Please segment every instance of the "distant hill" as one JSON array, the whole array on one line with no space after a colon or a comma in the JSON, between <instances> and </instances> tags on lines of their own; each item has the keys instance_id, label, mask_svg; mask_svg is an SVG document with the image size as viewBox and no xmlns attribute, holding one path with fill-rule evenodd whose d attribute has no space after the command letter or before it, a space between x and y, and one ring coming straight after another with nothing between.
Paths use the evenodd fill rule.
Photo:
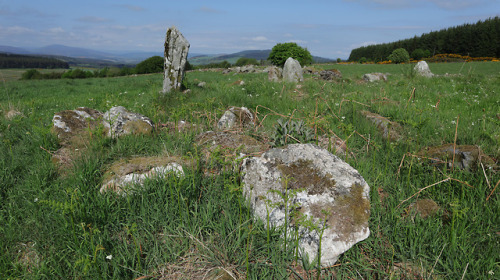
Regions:
<instances>
[{"instance_id":1,"label":"distant hill","mask_svg":"<svg viewBox=\"0 0 500 280\"><path fill-rule=\"evenodd\" d=\"M32 54L31 52L25 49L16 47L8 46L6 46L0 45L0 53L17 54Z\"/></svg>"},{"instance_id":2,"label":"distant hill","mask_svg":"<svg viewBox=\"0 0 500 280\"><path fill-rule=\"evenodd\" d=\"M8 46L0 46L0 53L32 55L55 58L68 62L72 66L88 67L125 66L132 66L152 56L163 56L163 52L121 52L99 51L90 49L53 44L39 48L23 48ZM240 58L251 58L259 60L266 60L271 50L247 50L229 54L211 54L189 53L188 58L189 62L193 65L203 65L213 63L218 63L224 61L234 64ZM331 59L313 56L313 60L317 63L331 62Z\"/></svg>"},{"instance_id":3,"label":"distant hill","mask_svg":"<svg viewBox=\"0 0 500 280\"><path fill-rule=\"evenodd\" d=\"M24 69L31 68L43 68L48 69L63 68L67 69L70 65L66 62L59 59L54 58L37 56L29 55L24 55L8 53L0 53L0 69L5 69L20 68Z\"/></svg>"},{"instance_id":4,"label":"distant hill","mask_svg":"<svg viewBox=\"0 0 500 280\"><path fill-rule=\"evenodd\" d=\"M106 59L116 60L118 57L114 54L82 48L63 46L65 45L50 45L40 48L35 49L32 51L36 54L50 55L57 56L73 57L80 58Z\"/></svg>"},{"instance_id":5,"label":"distant hill","mask_svg":"<svg viewBox=\"0 0 500 280\"><path fill-rule=\"evenodd\" d=\"M248 50L230 54L208 55L204 55L194 56L188 59L192 65L201 65L213 63L219 63L225 60L232 64L234 64L238 59L243 57L246 58L250 58L258 60L258 61L263 60L267 60L271 50ZM330 59L316 56L312 56L315 63L324 63L331 62L334 60Z\"/></svg>"}]
</instances>

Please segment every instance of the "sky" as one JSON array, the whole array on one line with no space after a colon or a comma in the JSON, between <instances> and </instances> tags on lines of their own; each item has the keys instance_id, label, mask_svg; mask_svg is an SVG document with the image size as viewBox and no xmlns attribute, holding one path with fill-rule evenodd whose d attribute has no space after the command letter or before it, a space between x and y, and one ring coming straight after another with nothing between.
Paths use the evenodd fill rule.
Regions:
<instances>
[{"instance_id":1,"label":"sky","mask_svg":"<svg viewBox=\"0 0 500 280\"><path fill-rule=\"evenodd\" d=\"M141 1L87 0L82 1L62 0L0 0L0 45L28 48L35 48L54 44L117 52L139 51L163 53L165 34L169 27L176 26L190 43L190 53L207 54L233 53L238 51L271 49L276 43L294 42L310 51L313 55L336 59L347 59L352 49L366 45L392 42L467 23L472 23L500 15L500 0L298 0L245 0L213 0L209 1L193 0L145 0Z\"/></svg>"}]
</instances>

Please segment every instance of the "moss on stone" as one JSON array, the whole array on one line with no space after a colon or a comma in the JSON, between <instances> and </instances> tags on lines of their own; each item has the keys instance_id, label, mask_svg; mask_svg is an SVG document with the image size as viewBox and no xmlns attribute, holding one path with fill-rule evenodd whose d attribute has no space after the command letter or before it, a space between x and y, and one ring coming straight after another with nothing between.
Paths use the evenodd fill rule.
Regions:
<instances>
[{"instance_id":1,"label":"moss on stone","mask_svg":"<svg viewBox=\"0 0 500 280\"><path fill-rule=\"evenodd\" d=\"M325 175L318 169L314 167L311 160L305 160L301 159L291 164L278 163L277 167L284 177L291 178L288 182L287 189L298 189L302 188L306 189L309 195L321 194L328 190L333 190L335 187L335 181L329 173Z\"/></svg>"},{"instance_id":2,"label":"moss on stone","mask_svg":"<svg viewBox=\"0 0 500 280\"><path fill-rule=\"evenodd\" d=\"M348 238L354 232L358 231L368 223L370 212L370 203L368 199L363 196L364 187L359 184L352 184L349 194L338 196L334 202L330 204L321 203L317 203L310 206L311 212L315 218L326 219L328 227L335 228L341 238ZM329 216L325 217L325 210L328 215Z\"/></svg>"},{"instance_id":3,"label":"moss on stone","mask_svg":"<svg viewBox=\"0 0 500 280\"><path fill-rule=\"evenodd\" d=\"M136 120L134 121L130 121L126 122L123 128L124 134L131 134L135 135L144 134L151 134L153 130L153 127L148 123L144 121L140 120Z\"/></svg>"}]
</instances>

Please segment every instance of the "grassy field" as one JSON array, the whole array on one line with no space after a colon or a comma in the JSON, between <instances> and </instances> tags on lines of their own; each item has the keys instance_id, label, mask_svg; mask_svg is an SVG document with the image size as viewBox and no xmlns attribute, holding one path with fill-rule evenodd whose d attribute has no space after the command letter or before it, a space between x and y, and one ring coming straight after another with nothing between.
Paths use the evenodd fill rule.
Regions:
<instances>
[{"instance_id":1,"label":"grassy field","mask_svg":"<svg viewBox=\"0 0 500 280\"><path fill-rule=\"evenodd\" d=\"M303 121L319 135L337 136L347 141L348 156L343 158L361 173L371 188L370 237L354 246L340 258L336 266L323 269L320 276L329 279L496 279L500 276L500 210L498 169L475 165L470 172L431 166L413 156L423 148L448 143L476 145L494 160L500 159L500 64L495 62L429 64L435 74L453 74L429 79L414 76L409 65L319 65L315 68L338 68L344 76L343 81L327 82L307 76L300 89L293 84L268 82L266 74L223 75L218 72L189 72L186 76L189 93L175 92L161 97L162 75L74 80L2 81L0 88L0 279L217 279L310 279L318 277L315 265L295 260L293 248L284 249L280 241L281 229L266 230L262 223L252 220L251 212L243 198L237 172L224 172L217 176L205 176L203 170L210 167L193 143L196 136L195 132L173 133L159 129L150 136L128 136L112 140L97 136L88 144L87 151L66 175L60 175L49 154L59 148L58 140L51 132L54 112L85 106L104 111L117 105L148 116L156 123L184 120L212 128L228 106L244 106L257 112L261 126L249 132L265 142L272 136L278 119L285 117ZM147 181L144 189L134 195L124 197L99 193L103 173L115 160L137 156L166 154L196 161L195 167L186 168L186 177ZM360 113L361 109L377 113L401 124L404 138L398 142L388 142ZM437 214L425 219L411 214L410 205L418 199L430 198L441 207ZM387 82L366 83L361 80L362 74L371 72L391 73ZM20 112L15 118L5 117L13 110ZM233 84L236 80L246 81L242 87ZM201 80L207 83L206 88L196 86Z\"/></svg>"}]
</instances>

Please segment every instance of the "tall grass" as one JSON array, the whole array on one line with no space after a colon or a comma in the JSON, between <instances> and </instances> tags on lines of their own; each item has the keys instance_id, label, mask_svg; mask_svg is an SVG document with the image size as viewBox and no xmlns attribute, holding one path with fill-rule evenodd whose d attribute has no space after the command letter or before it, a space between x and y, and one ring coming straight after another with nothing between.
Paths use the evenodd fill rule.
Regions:
<instances>
[{"instance_id":1,"label":"tall grass","mask_svg":"<svg viewBox=\"0 0 500 280\"><path fill-rule=\"evenodd\" d=\"M463 75L428 79L405 76L399 65L336 65L322 67L339 69L344 77L343 81L327 82L308 76L300 89L293 84L269 83L265 74L224 75L212 72L187 72L188 94L177 92L161 97L161 75L79 80L6 81L0 88L0 248L0 278L25 279L80 278L135 279L143 276L173 278L220 277L259 279L309 278L368 279L461 279L493 279L500 274L498 254L500 225L498 189L487 199L500 178L497 170L475 166L470 172L432 167L413 156L423 147L448 143L476 145L493 158L500 159L500 102L499 65L494 63L470 63L462 64L430 64L432 72ZM371 188L370 237L352 248L340 258L337 265L318 272L315 265L296 258L293 242L282 245L282 229L266 229L262 221L255 221L242 195L237 172L223 172L218 176L204 174L210 168L193 144L196 136L194 132L172 134L165 130L156 130L152 136L128 136L113 140L96 137L68 175L60 175L50 156L60 145L50 131L52 117L55 112L85 106L104 111L115 105L120 105L153 118L154 123L183 120L205 125L209 130L228 106L244 106L258 112L259 127L250 133L262 139L270 139L278 119L302 120L319 135L335 135L347 141L348 150L344 158L361 173ZM146 181L145 187L126 197L99 193L103 174L112 163L121 158L165 154L188 158L197 163L186 168L186 176ZM378 113L402 125L404 138L398 142L389 142L359 113L362 109ZM441 207L438 214L426 219L411 213L410 204L421 198L431 198ZM361 75L368 72L391 72L388 82L368 83L360 81ZM22 115L7 119L3 113L14 106ZM244 86L233 85L235 80L245 80ZM198 81L206 81L207 87L197 88Z\"/></svg>"}]
</instances>

